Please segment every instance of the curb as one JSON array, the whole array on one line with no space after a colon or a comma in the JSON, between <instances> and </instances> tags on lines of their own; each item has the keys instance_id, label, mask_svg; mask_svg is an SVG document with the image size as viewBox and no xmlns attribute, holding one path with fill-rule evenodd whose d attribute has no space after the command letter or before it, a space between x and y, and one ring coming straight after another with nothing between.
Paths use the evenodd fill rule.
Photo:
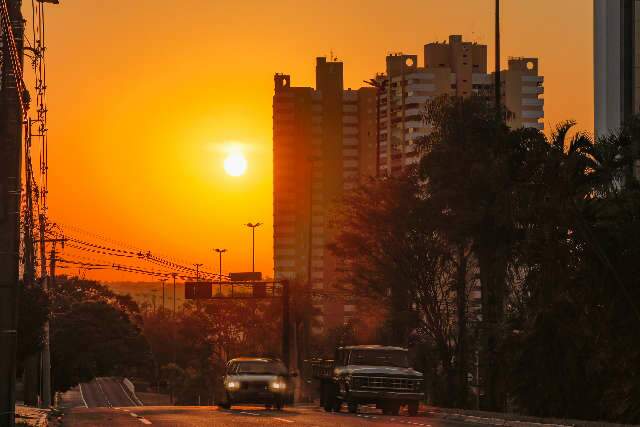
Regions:
<instances>
[{"instance_id":1,"label":"curb","mask_svg":"<svg viewBox=\"0 0 640 427\"><path fill-rule=\"evenodd\" d=\"M629 427L632 425L598 421L589 421L570 419L544 418L540 418L510 413L498 413L467 410L457 410L425 406L421 407L428 416L438 417L442 419L479 425L509 427Z\"/></svg>"},{"instance_id":2,"label":"curb","mask_svg":"<svg viewBox=\"0 0 640 427\"><path fill-rule=\"evenodd\" d=\"M455 414L443 414L441 418L448 420L484 425L511 427L574 427L574 424L539 423L526 421L510 420L499 418L482 417L469 415ZM438 415L438 413L432 413L430 414Z\"/></svg>"}]
</instances>

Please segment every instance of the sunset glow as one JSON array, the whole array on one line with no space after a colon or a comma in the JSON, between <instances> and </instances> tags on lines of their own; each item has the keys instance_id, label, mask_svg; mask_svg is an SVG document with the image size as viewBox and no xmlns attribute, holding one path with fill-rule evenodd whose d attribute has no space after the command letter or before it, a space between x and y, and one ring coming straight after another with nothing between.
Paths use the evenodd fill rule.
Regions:
<instances>
[{"instance_id":1,"label":"sunset glow","mask_svg":"<svg viewBox=\"0 0 640 427\"><path fill-rule=\"evenodd\" d=\"M493 30L491 0L409 1L402 7L389 9L384 1L376 0L363 9L361 1L331 2L319 10L314 2L223 2L188 0L179 3L166 0L128 2L126 9L101 0L71 1L49 9L47 17L47 56L50 182L49 209L52 220L89 230L136 247L163 252L190 262L204 262L207 269L217 270L217 259L210 254L212 244L230 248L224 266L232 271L246 271L251 261L250 239L241 223L251 220L265 222L264 230L256 238L256 269L273 275L272 215L272 113L273 75L277 72L291 73L293 86L314 86L314 57L334 53L344 64L344 86L355 88L385 68L385 55L399 51L422 55L423 44L459 33L466 39L488 44L491 59ZM576 119L581 129L592 130L592 4L586 0L540 1L535 8L522 1L504 2L503 57L522 55L541 57L541 74L545 76L545 120L547 129L562 119ZM225 141L242 141L241 151L248 166L240 180L223 167L230 153ZM138 277L107 270L91 272L90 276L111 280L134 280ZM176 31L175 22L189 22L189 31ZM141 49L122 49L134 39ZM25 16L31 16L31 2L24 2ZM545 22L545 32L531 22ZM384 22L383 31L370 31ZM331 31L318 23L330 23Z\"/></svg>"}]
</instances>

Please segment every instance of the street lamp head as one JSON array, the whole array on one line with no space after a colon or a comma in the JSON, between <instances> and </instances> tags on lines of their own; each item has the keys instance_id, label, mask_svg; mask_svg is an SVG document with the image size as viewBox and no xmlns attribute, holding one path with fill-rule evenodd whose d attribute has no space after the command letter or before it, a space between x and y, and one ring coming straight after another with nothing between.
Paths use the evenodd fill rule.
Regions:
<instances>
[{"instance_id":1,"label":"street lamp head","mask_svg":"<svg viewBox=\"0 0 640 427\"><path fill-rule=\"evenodd\" d=\"M224 253L228 250L227 249L223 249L215 248L214 251L218 253Z\"/></svg>"},{"instance_id":2,"label":"street lamp head","mask_svg":"<svg viewBox=\"0 0 640 427\"><path fill-rule=\"evenodd\" d=\"M254 224L253 223L249 223L245 224L247 227L254 228L258 227L264 224L261 224L263 223L258 222Z\"/></svg>"}]
</instances>

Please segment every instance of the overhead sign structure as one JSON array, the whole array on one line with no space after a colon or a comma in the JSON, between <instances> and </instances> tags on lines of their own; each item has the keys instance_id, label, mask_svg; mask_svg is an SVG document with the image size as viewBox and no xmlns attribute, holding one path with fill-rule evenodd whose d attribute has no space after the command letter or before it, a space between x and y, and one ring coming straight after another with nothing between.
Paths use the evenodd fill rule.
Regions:
<instances>
[{"instance_id":1,"label":"overhead sign structure","mask_svg":"<svg viewBox=\"0 0 640 427\"><path fill-rule=\"evenodd\" d=\"M212 290L212 282L185 282L185 299L209 299L213 297Z\"/></svg>"},{"instance_id":2,"label":"overhead sign structure","mask_svg":"<svg viewBox=\"0 0 640 427\"><path fill-rule=\"evenodd\" d=\"M239 282L246 281L258 281L262 280L262 276L261 272L236 272L234 273L229 273L229 277L231 281L235 281Z\"/></svg>"}]
</instances>

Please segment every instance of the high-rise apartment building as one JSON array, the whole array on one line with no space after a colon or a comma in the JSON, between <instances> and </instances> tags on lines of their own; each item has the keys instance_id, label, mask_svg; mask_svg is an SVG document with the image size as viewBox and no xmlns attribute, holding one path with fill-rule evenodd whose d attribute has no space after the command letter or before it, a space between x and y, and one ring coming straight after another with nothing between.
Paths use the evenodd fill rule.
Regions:
<instances>
[{"instance_id":1,"label":"high-rise apartment building","mask_svg":"<svg viewBox=\"0 0 640 427\"><path fill-rule=\"evenodd\" d=\"M356 307L347 301L330 297L336 290L332 288L338 279L339 262L328 252L326 245L331 240L328 217L345 192L353 188L361 176L374 176L376 169L376 93L375 88L343 89L343 63L317 57L316 68L316 88L292 86L290 75L275 74L275 92L273 100L274 232L274 265L276 278L287 278L311 289L315 317L312 331L322 333L326 328L341 325L353 315Z\"/></svg>"},{"instance_id":2,"label":"high-rise apartment building","mask_svg":"<svg viewBox=\"0 0 640 427\"><path fill-rule=\"evenodd\" d=\"M481 95L492 96L495 77L487 72L487 46L464 41L460 35L451 35L448 41L427 44L424 48L424 66L419 68L417 55L393 54L386 57L386 73L377 75L375 79L380 87L385 88L380 97L380 173L393 175L418 161L416 141L429 132L422 118L424 103L440 95L462 96ZM525 126L543 129L543 124L540 120L544 117L543 106L543 77L538 75L538 58L510 58L508 69L501 72L503 104L510 113L509 124L513 127Z\"/></svg>"},{"instance_id":3,"label":"high-rise apartment building","mask_svg":"<svg viewBox=\"0 0 640 427\"><path fill-rule=\"evenodd\" d=\"M602 136L619 130L624 121L640 111L640 52L640 0L594 0L594 57L595 105L595 132L597 136Z\"/></svg>"}]
</instances>

